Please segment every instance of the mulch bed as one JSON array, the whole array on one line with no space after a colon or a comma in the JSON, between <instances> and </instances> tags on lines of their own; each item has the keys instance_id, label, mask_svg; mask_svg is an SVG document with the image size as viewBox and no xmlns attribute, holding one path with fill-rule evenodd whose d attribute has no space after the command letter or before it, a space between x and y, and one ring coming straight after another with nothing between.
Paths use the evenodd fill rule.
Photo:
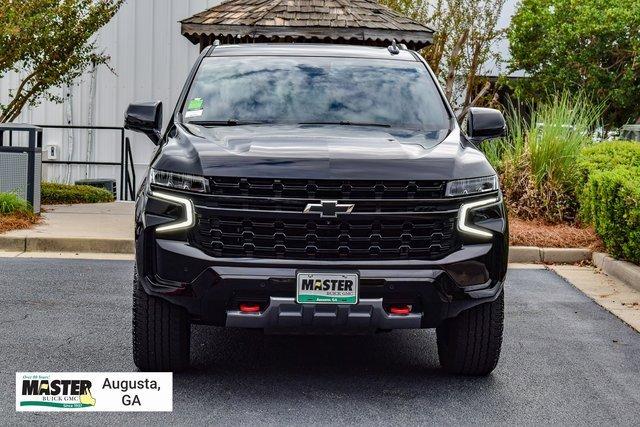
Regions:
<instances>
[{"instance_id":1,"label":"mulch bed","mask_svg":"<svg viewBox=\"0 0 640 427\"><path fill-rule=\"evenodd\" d=\"M603 243L592 228L575 226L562 224L558 225L550 225L537 221L526 221L516 218L510 218L510 244L513 246L530 246L554 248L586 248L596 251L603 251Z\"/></svg>"},{"instance_id":2,"label":"mulch bed","mask_svg":"<svg viewBox=\"0 0 640 427\"><path fill-rule=\"evenodd\" d=\"M22 229L27 229L40 222L40 217L35 215L19 214L10 214L8 215L0 215L0 234L4 233L8 231Z\"/></svg>"}]
</instances>

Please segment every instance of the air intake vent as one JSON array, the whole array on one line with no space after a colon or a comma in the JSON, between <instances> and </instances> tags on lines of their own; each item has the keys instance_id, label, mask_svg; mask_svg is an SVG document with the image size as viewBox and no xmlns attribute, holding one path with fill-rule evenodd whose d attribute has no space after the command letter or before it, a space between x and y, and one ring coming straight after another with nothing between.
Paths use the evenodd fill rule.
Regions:
<instances>
[{"instance_id":1,"label":"air intake vent","mask_svg":"<svg viewBox=\"0 0 640 427\"><path fill-rule=\"evenodd\" d=\"M211 194L221 196L244 196L274 198L327 199L331 200L350 199L435 199L443 197L446 183L442 181L374 181L326 180L241 178L232 178L216 177L210 179Z\"/></svg>"}]
</instances>

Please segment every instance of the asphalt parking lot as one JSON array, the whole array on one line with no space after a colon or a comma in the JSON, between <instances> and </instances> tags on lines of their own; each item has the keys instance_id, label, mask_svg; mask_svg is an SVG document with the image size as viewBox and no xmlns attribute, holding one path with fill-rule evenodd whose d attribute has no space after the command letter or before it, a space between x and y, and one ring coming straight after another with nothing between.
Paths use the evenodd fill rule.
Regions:
<instances>
[{"instance_id":1,"label":"asphalt parking lot","mask_svg":"<svg viewBox=\"0 0 640 427\"><path fill-rule=\"evenodd\" d=\"M473 423L636 424L640 418L640 335L604 310L553 273L542 269L511 269L506 290L506 324L502 359L496 371L487 378L450 377L439 370L434 331L399 331L371 336L329 337L266 336L259 332L195 327L192 344L193 371L174 377L174 412L170 414L31 414L15 412L15 371L135 371L131 358L130 322L132 262L28 259L0 259L0 360L2 395L0 423L9 425L40 423L98 423L263 424L334 424L469 424Z\"/></svg>"}]
</instances>

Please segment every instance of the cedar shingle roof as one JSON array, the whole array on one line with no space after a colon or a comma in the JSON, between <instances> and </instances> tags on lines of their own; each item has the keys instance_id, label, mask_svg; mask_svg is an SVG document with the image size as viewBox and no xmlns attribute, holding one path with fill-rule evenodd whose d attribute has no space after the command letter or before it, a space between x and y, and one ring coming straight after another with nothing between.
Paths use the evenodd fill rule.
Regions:
<instances>
[{"instance_id":1,"label":"cedar shingle roof","mask_svg":"<svg viewBox=\"0 0 640 427\"><path fill-rule=\"evenodd\" d=\"M401 15L380 4L373 0L228 0L210 9L182 21L182 34L194 43L200 42L203 47L217 38L230 43L252 41L273 41L336 42L375 45L388 45L394 39L414 49L419 49L431 43L434 30Z\"/></svg>"}]
</instances>

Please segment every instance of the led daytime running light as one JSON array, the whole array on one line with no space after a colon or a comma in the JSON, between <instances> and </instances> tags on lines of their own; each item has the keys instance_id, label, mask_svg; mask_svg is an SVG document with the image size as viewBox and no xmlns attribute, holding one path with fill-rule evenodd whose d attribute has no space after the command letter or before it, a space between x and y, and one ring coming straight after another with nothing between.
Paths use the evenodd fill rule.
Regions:
<instances>
[{"instance_id":1,"label":"led daytime running light","mask_svg":"<svg viewBox=\"0 0 640 427\"><path fill-rule=\"evenodd\" d=\"M490 199L486 199L475 202L464 204L460 207L460 212L458 218L458 227L459 231L478 237L487 238L493 237L493 234L489 231L476 227L467 225L467 221L470 211L477 208L490 206L499 202L499 199L494 198Z\"/></svg>"},{"instance_id":2,"label":"led daytime running light","mask_svg":"<svg viewBox=\"0 0 640 427\"><path fill-rule=\"evenodd\" d=\"M185 218L156 228L156 233L164 233L187 229L191 228L195 223L195 219L193 202L189 199L159 192L152 192L150 196L159 199L182 206L184 208Z\"/></svg>"}]
</instances>

